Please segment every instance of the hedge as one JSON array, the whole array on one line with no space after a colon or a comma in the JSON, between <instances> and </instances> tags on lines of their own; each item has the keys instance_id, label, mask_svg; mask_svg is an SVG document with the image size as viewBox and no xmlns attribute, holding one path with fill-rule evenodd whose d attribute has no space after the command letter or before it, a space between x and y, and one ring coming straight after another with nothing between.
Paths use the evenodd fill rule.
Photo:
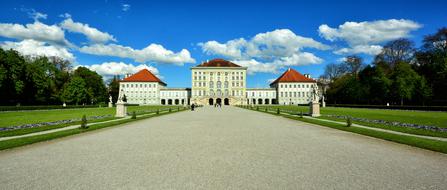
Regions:
<instances>
[{"instance_id":1,"label":"hedge","mask_svg":"<svg viewBox=\"0 0 447 190\"><path fill-rule=\"evenodd\" d=\"M414 110L433 111L447 111L447 106L413 106L407 105L409 106L392 105L388 106L384 105L364 105L346 104L327 104L327 106L334 107L341 107L360 108L367 108L382 109L386 109L405 110Z\"/></svg>"}]
</instances>

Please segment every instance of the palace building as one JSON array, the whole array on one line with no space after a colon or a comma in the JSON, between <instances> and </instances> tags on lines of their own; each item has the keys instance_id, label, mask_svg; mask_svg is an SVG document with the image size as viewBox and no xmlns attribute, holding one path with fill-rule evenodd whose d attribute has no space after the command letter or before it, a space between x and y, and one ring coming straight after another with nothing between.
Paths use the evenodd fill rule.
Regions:
<instances>
[{"instance_id":1,"label":"palace building","mask_svg":"<svg viewBox=\"0 0 447 190\"><path fill-rule=\"evenodd\" d=\"M270 84L270 88L246 88L247 69L229 61L221 59L213 59L191 68L191 88L168 88L166 84L148 70L144 69L120 81L119 97L125 95L128 103L146 105L187 105L191 104L208 105L220 104L225 105L239 105L276 104L283 104L287 105L298 104L307 104L310 102L312 87L317 83L307 75L303 75L295 70L290 68L274 81Z\"/></svg>"}]
</instances>

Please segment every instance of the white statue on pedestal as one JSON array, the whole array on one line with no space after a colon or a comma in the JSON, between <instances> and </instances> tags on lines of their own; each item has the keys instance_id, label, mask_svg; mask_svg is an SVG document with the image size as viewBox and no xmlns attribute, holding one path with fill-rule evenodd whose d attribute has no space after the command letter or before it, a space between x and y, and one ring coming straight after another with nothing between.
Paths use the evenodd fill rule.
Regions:
<instances>
[{"instance_id":1,"label":"white statue on pedestal","mask_svg":"<svg viewBox=\"0 0 447 190\"><path fill-rule=\"evenodd\" d=\"M319 95L318 87L317 84L314 84L312 90L312 99L310 103L309 102L310 110L309 108L310 113L309 114L313 117L319 117L320 115Z\"/></svg>"},{"instance_id":2,"label":"white statue on pedestal","mask_svg":"<svg viewBox=\"0 0 447 190\"><path fill-rule=\"evenodd\" d=\"M113 105L112 96L109 97L108 107L113 107Z\"/></svg>"}]
</instances>

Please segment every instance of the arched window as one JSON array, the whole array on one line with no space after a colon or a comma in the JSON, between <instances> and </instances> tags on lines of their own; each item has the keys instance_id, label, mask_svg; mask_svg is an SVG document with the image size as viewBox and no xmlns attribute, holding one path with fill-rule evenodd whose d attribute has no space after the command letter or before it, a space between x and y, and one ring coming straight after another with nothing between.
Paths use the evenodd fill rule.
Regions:
<instances>
[{"instance_id":1,"label":"arched window","mask_svg":"<svg viewBox=\"0 0 447 190\"><path fill-rule=\"evenodd\" d=\"M214 88L214 86L213 81L210 81L209 86L210 84L210 88Z\"/></svg>"},{"instance_id":2,"label":"arched window","mask_svg":"<svg viewBox=\"0 0 447 190\"><path fill-rule=\"evenodd\" d=\"M219 81L217 81L217 88L221 88L221 82Z\"/></svg>"},{"instance_id":3,"label":"arched window","mask_svg":"<svg viewBox=\"0 0 447 190\"><path fill-rule=\"evenodd\" d=\"M228 81L225 81L224 84L224 88L228 88Z\"/></svg>"}]
</instances>

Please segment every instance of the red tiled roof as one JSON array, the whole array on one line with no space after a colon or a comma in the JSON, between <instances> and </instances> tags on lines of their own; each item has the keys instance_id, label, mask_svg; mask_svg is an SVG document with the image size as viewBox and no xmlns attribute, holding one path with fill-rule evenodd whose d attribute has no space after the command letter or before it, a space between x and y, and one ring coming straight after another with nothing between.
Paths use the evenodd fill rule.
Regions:
<instances>
[{"instance_id":1,"label":"red tiled roof","mask_svg":"<svg viewBox=\"0 0 447 190\"><path fill-rule=\"evenodd\" d=\"M166 85L166 84L148 70L146 69L144 69L128 77L120 81L122 82L158 82Z\"/></svg>"},{"instance_id":2,"label":"red tiled roof","mask_svg":"<svg viewBox=\"0 0 447 190\"><path fill-rule=\"evenodd\" d=\"M315 80L308 78L303 75L297 71L293 69L289 68L286 72L284 72L281 76L271 83L271 85L280 82L316 82Z\"/></svg>"},{"instance_id":3,"label":"red tiled roof","mask_svg":"<svg viewBox=\"0 0 447 190\"><path fill-rule=\"evenodd\" d=\"M222 59L214 59L207 62L205 62L197 66L198 67L242 67L238 65L229 61Z\"/></svg>"}]
</instances>

